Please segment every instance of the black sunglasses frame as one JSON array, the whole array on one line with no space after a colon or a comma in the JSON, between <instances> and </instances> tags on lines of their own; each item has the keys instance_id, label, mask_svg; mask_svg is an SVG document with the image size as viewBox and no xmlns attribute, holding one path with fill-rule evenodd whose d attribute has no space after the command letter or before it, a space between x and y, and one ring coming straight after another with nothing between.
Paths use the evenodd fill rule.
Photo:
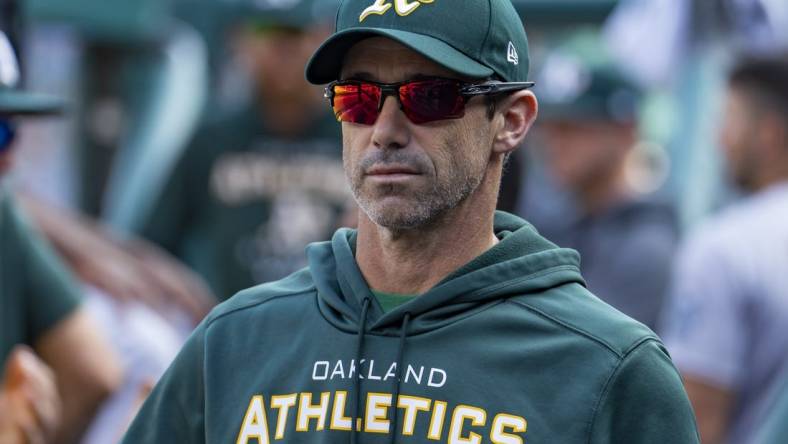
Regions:
<instances>
[{"instance_id":1,"label":"black sunglasses frame","mask_svg":"<svg viewBox=\"0 0 788 444\"><path fill-rule=\"evenodd\" d=\"M435 80L439 80L455 82L460 86L459 93L466 103L472 96L487 95L494 95L522 90L532 88L536 82L505 82L492 80L481 83L469 83L454 79L435 77L429 78L412 80L394 83L383 83L371 81L357 80L337 80L330 83L324 88L324 98L329 100L331 107L334 107L334 87L339 85L360 84L371 84L377 86L381 91L381 96L378 105L378 111L380 111L387 96L393 96L402 104L399 98L399 89L404 85L416 82Z\"/></svg>"}]
</instances>

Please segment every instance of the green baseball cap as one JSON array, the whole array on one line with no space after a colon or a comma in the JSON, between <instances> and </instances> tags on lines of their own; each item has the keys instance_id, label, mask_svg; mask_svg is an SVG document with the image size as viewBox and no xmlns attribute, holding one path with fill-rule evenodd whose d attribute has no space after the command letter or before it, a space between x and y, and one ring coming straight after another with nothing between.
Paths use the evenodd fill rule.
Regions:
<instances>
[{"instance_id":1,"label":"green baseball cap","mask_svg":"<svg viewBox=\"0 0 788 444\"><path fill-rule=\"evenodd\" d=\"M339 0L247 0L243 7L239 8L239 12L245 18L259 25L269 25L280 26L297 29L305 29L316 25L329 24L335 15L339 4Z\"/></svg>"},{"instance_id":2,"label":"green baseball cap","mask_svg":"<svg viewBox=\"0 0 788 444\"><path fill-rule=\"evenodd\" d=\"M320 46L307 64L306 77L310 83L323 84L338 79L345 55L352 46L364 39L376 36L383 36L399 42L444 67L461 75L473 78L485 78L495 75L506 82L527 81L529 66L528 43L523 25L510 0L343 0L337 13L335 33Z\"/></svg>"},{"instance_id":3,"label":"green baseball cap","mask_svg":"<svg viewBox=\"0 0 788 444\"><path fill-rule=\"evenodd\" d=\"M537 75L537 85L535 92L540 100L540 120L578 120L599 119L623 122L631 122L637 119L639 105L642 98L642 91L618 69L596 31L582 30L573 33L548 53Z\"/></svg>"},{"instance_id":4,"label":"green baseball cap","mask_svg":"<svg viewBox=\"0 0 788 444\"><path fill-rule=\"evenodd\" d=\"M20 78L18 63L13 49L5 34L0 30L0 116L11 115L35 115L54 114L63 110L63 102L51 97L22 91L16 88Z\"/></svg>"}]
</instances>

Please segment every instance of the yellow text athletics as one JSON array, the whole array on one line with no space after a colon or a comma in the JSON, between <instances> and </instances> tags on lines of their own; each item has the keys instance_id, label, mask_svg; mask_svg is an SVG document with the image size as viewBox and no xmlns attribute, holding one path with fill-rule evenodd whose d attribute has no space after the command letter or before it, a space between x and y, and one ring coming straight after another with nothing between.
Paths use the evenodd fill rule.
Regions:
<instances>
[{"instance_id":1,"label":"yellow text athletics","mask_svg":"<svg viewBox=\"0 0 788 444\"><path fill-rule=\"evenodd\" d=\"M350 408L353 402L347 391L316 393L296 393L270 396L256 395L251 398L242 421L236 444L268 444L274 440L282 440L294 433L318 433L326 430L351 432ZM482 408L459 404L450 410L447 402L402 394L397 399L400 420L398 428L395 432L404 436L414 436L418 419L427 425L425 439L454 444L479 444L485 441L482 435L489 427L489 441L495 444L522 444L528 423L523 417L504 413L499 413L492 417ZM363 400L356 426L357 432L375 434L390 434L392 395L388 393L371 393Z\"/></svg>"}]
</instances>

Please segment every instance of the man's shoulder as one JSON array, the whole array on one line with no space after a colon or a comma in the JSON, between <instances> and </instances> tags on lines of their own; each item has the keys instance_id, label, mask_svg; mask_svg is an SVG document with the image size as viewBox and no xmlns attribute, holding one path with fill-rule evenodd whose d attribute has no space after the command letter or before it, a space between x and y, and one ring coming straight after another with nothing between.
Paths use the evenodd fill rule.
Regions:
<instances>
[{"instance_id":1,"label":"man's shoulder","mask_svg":"<svg viewBox=\"0 0 788 444\"><path fill-rule=\"evenodd\" d=\"M304 296L313 295L315 288L310 270L306 268L294 273L280 280L258 285L239 292L213 309L206 319L205 324L209 325L235 315L248 314L260 310L270 309L276 301L287 301L288 309L292 309L291 304L304 304Z\"/></svg>"},{"instance_id":2,"label":"man's shoulder","mask_svg":"<svg viewBox=\"0 0 788 444\"><path fill-rule=\"evenodd\" d=\"M584 342L589 346L602 350L612 355L617 359L623 358L635 348L647 341L661 342L657 335L645 325L627 316L603 301L579 284L570 284L561 286L539 294L528 294L509 299L510 303L514 303L550 324L559 332Z\"/></svg>"}]
</instances>

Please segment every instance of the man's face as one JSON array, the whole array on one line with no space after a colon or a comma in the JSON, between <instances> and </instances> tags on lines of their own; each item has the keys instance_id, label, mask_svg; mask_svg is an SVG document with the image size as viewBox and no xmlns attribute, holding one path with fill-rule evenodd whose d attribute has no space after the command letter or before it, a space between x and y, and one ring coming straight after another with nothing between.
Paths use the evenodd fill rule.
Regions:
<instances>
[{"instance_id":1,"label":"man's face","mask_svg":"<svg viewBox=\"0 0 788 444\"><path fill-rule=\"evenodd\" d=\"M726 101L723 124L720 134L720 142L726 161L729 175L733 182L744 190L752 190L760 167L756 144L757 144L757 119L752 101L748 99L745 93L734 88L729 90Z\"/></svg>"},{"instance_id":2,"label":"man's face","mask_svg":"<svg viewBox=\"0 0 788 444\"><path fill-rule=\"evenodd\" d=\"M414 124L404 115L396 98L387 96L377 121L372 125L343 123L343 158L345 170L358 205L374 223L390 229L404 229L418 227L432 222L462 202L476 190L483 179L490 159L493 136L483 99L477 97L469 101L463 118L438 121L419 125ZM341 78L367 80L385 83L395 83L422 77L458 78L455 74L390 39L370 38L355 45L348 53L344 62Z\"/></svg>"},{"instance_id":3,"label":"man's face","mask_svg":"<svg viewBox=\"0 0 788 444\"><path fill-rule=\"evenodd\" d=\"M542 123L542 131L545 139L546 161L551 173L559 184L572 191L578 192L591 185L596 181L603 179L614 173L628 151L635 142L635 131L632 125L620 124L602 120L591 121L555 120Z\"/></svg>"},{"instance_id":4,"label":"man's face","mask_svg":"<svg viewBox=\"0 0 788 444\"><path fill-rule=\"evenodd\" d=\"M268 100L283 100L303 102L312 100L316 95L314 86L307 83L304 78L303 69L310 56L329 33L327 29L316 27L298 30L280 27L273 27L262 29L246 29L241 35L239 48L240 54L252 76L258 93Z\"/></svg>"}]
</instances>

